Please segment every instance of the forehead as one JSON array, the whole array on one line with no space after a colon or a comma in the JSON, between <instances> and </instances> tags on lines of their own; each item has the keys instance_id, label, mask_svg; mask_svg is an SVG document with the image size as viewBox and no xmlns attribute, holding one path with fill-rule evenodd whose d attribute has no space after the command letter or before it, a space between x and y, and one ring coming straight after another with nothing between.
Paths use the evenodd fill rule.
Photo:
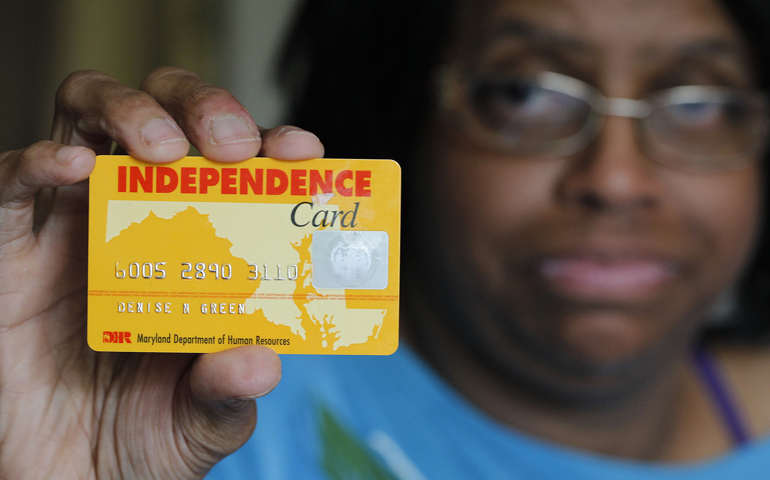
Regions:
<instances>
[{"instance_id":1,"label":"forehead","mask_svg":"<svg viewBox=\"0 0 770 480\"><path fill-rule=\"evenodd\" d=\"M729 18L718 2L713 0L491 0L486 3L485 14L492 20L503 18L509 16L524 16L547 23L561 29L599 38L605 34L628 34L630 26L635 33L648 32L645 37L658 36L662 32L665 38L673 38L705 30L729 34L733 27ZM678 27L664 31L653 27L662 22Z\"/></svg>"},{"instance_id":2,"label":"forehead","mask_svg":"<svg viewBox=\"0 0 770 480\"><path fill-rule=\"evenodd\" d=\"M688 43L707 43L725 49L733 49L736 55L742 55L745 50L743 36L732 20L716 0L491 0L481 1L467 0L462 10L456 46L466 49L473 49L514 36L538 40L558 41L578 52L599 55L614 51L621 55L652 56L659 52L679 48Z\"/></svg>"}]
</instances>

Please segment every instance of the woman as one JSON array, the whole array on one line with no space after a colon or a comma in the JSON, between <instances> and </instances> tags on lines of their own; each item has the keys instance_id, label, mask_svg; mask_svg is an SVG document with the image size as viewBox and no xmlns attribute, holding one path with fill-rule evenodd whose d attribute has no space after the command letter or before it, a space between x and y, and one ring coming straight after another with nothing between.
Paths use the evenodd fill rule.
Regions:
<instances>
[{"instance_id":1,"label":"woman","mask_svg":"<svg viewBox=\"0 0 770 480\"><path fill-rule=\"evenodd\" d=\"M286 72L308 71L294 116L298 123L321 135L330 156L356 156L380 147L379 156L400 158L411 194L408 242L403 329L420 356L467 400L500 423L542 439L606 455L664 462L691 462L721 455L766 433L770 419L761 399L770 393L761 386L768 359L764 348L715 344L693 353L704 324L718 322L759 335L765 298L761 263L762 159L767 111L758 89L764 79L747 38L758 46L749 6L732 4L730 13L714 2L536 2L523 0L458 5L447 41L424 47L417 37L441 38L441 21L428 15L436 7L424 5L412 17L412 30L386 42L389 51L374 50L404 13L391 2L356 9L313 2L297 27ZM540 446L529 437L499 435L472 411L452 407L454 397L419 387L431 383L431 373L407 382L416 362L412 359L348 368L331 359L327 368L316 365L307 373L334 388L296 377L283 380L289 397L354 398L358 400L310 409L305 427L322 444L304 451L292 440L272 446L271 457L284 461L291 455L326 458L345 455L329 447L325 423L336 419L383 461L404 457L428 478L456 477L516 478L516 469L557 478L583 471L586 478L621 478L672 473L578 459ZM278 412L263 422L249 451L259 451L290 419L279 393L263 403L263 411ZM729 456L721 463L682 472L683 477L724 476L737 463ZM404 455L378 450L376 439L386 436ZM385 393L399 386L410 394L400 403ZM276 463L257 456L250 467ZM406 58L404 44L423 49ZM285 358L285 372L302 368ZM682 97L713 100L691 104ZM740 296L745 309L731 308ZM467 456L484 459L468 466ZM400 423L420 426L401 430Z\"/></svg>"},{"instance_id":2,"label":"woman","mask_svg":"<svg viewBox=\"0 0 770 480\"><path fill-rule=\"evenodd\" d=\"M767 108L749 20L711 0L652 1L610 0L500 0L440 9L424 1L417 7L309 3L295 55L317 47L328 55L289 71L296 80L306 71L305 94L296 111L297 123L321 134L334 156L394 156L404 163L411 237L404 295L404 328L409 346L390 358L284 358L285 379L261 404L262 417L254 439L214 474L295 478L722 478L728 474L758 478L767 470L770 421L764 377L770 358L763 347L711 345L693 362L696 340L707 322L724 321L732 299L746 301L761 297L764 194L762 157L767 131ZM44 144L3 160L3 276L13 267L35 282L18 287L4 279L4 299L19 291L37 303L14 302L0 340L6 358L23 358L22 367L1 366L2 419L33 418L36 425L73 428L46 441L34 439L13 420L2 420L3 464L25 473L21 446L44 452L41 470L57 463L62 437L73 451L92 453L65 460L71 471L194 477L246 439L254 418L251 398L271 390L278 378L276 359L263 349L239 349L203 357L95 356L82 343L82 283L56 282L84 264L61 253L62 239L50 237L56 228L83 229L62 220L71 214L78 187L59 190L51 214L34 222L31 197L40 187L69 184L86 177L94 161L89 151ZM321 154L315 137L266 131L260 141L248 115L226 94L206 86L190 74L168 69L152 73L139 94L95 74L75 76L63 85L53 138L99 149L112 137L135 156L157 162L182 156L189 138L206 156L223 161L239 160L257 152L290 160ZM411 50L376 51L399 46L376 36L396 31L386 15L392 8ZM22 333L39 340L36 350L11 344ZM368 89L375 73L383 76L380 90ZM343 15L336 31L322 20Z\"/></svg>"}]
</instances>

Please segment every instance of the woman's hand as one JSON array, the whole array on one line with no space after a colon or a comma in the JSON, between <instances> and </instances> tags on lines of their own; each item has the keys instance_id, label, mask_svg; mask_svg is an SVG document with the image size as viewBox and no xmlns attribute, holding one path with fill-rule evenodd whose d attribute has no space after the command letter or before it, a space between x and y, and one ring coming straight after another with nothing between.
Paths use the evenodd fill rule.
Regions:
<instances>
[{"instance_id":1,"label":"woman's hand","mask_svg":"<svg viewBox=\"0 0 770 480\"><path fill-rule=\"evenodd\" d=\"M148 75L140 90L132 89L99 72L77 72L64 81L57 95L52 139L0 156L0 478L163 478L201 478L220 459L236 450L248 439L256 422L255 398L272 391L281 376L278 356L267 347L249 346L207 355L95 353L86 344L88 186L86 180L94 167L96 154L108 154L113 140L135 158L158 163L174 161L186 155L191 143L209 159L231 163L259 155L289 160L323 157L323 147L315 135L290 126L267 130L256 127L248 111L228 92L211 86L192 73L176 68L161 68Z\"/></svg>"}]
</instances>

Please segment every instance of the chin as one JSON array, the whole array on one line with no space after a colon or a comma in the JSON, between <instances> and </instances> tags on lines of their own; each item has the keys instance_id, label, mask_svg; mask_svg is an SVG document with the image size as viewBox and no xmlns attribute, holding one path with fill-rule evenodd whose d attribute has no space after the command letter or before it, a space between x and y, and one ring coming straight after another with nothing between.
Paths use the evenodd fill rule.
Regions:
<instances>
[{"instance_id":1,"label":"chin","mask_svg":"<svg viewBox=\"0 0 770 480\"><path fill-rule=\"evenodd\" d=\"M650 323L637 318L610 312L596 312L579 315L562 322L558 337L563 344L564 350L570 353L584 363L600 366L617 364L640 355L661 341L656 336L656 332L649 332L645 327L651 327Z\"/></svg>"},{"instance_id":2,"label":"chin","mask_svg":"<svg viewBox=\"0 0 770 480\"><path fill-rule=\"evenodd\" d=\"M511 318L498 318L502 323L495 350L486 349L487 362L493 362L498 372L536 396L569 405L604 405L622 400L655 382L663 380L673 371L672 366L683 359L697 331L697 322L680 321L676 322L656 321L649 317L638 317L603 311L573 313L568 317L562 318L545 330L532 331Z\"/></svg>"}]
</instances>

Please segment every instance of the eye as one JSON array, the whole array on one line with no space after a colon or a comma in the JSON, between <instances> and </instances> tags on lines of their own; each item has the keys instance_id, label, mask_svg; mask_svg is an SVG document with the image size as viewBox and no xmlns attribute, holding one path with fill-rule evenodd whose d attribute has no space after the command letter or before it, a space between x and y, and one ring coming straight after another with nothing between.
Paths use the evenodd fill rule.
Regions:
<instances>
[{"instance_id":1,"label":"eye","mask_svg":"<svg viewBox=\"0 0 770 480\"><path fill-rule=\"evenodd\" d=\"M509 81L479 81L472 93L473 103L478 112L489 118L530 119L554 114L567 104L567 98L563 95L528 82L517 80Z\"/></svg>"},{"instance_id":2,"label":"eye","mask_svg":"<svg viewBox=\"0 0 770 480\"><path fill-rule=\"evenodd\" d=\"M471 85L468 97L470 110L479 122L493 134L505 136L507 143L526 142L535 145L545 142L567 138L579 132L584 126L591 111L590 105L583 99L546 87L538 82L512 78L478 78Z\"/></svg>"},{"instance_id":3,"label":"eye","mask_svg":"<svg viewBox=\"0 0 770 480\"><path fill-rule=\"evenodd\" d=\"M712 102L699 102L695 103L686 103L668 106L667 111L671 119L678 122L689 125L706 125L716 123L722 121L725 117L730 109L727 104Z\"/></svg>"},{"instance_id":4,"label":"eye","mask_svg":"<svg viewBox=\"0 0 770 480\"><path fill-rule=\"evenodd\" d=\"M666 114L671 121L683 127L702 128L733 128L741 126L751 119L752 113L752 108L740 99L727 97L717 100L669 105L666 109Z\"/></svg>"}]
</instances>

